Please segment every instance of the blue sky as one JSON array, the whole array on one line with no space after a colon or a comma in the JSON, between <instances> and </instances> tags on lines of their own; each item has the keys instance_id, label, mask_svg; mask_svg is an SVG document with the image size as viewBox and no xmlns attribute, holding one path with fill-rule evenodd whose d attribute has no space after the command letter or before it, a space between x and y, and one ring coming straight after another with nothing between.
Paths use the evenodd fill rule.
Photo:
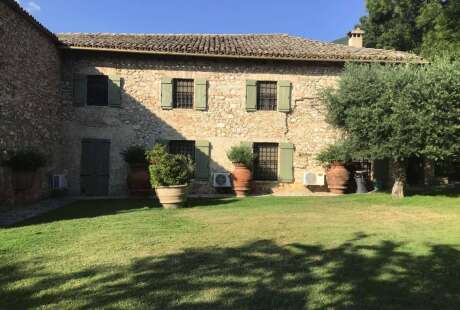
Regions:
<instances>
[{"instance_id":1,"label":"blue sky","mask_svg":"<svg viewBox=\"0 0 460 310\"><path fill-rule=\"evenodd\" d=\"M18 0L20 4L49 29L54 32L113 32L136 33L287 33L313 39L329 41L342 37L358 23L359 17L366 14L364 0L286 0L282 1L260 0L109 0Z\"/></svg>"}]
</instances>

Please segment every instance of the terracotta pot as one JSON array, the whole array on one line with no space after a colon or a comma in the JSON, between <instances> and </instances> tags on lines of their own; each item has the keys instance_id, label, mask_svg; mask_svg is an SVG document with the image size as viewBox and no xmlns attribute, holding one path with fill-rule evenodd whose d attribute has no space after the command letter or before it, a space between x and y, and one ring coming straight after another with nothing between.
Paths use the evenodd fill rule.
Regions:
<instances>
[{"instance_id":1,"label":"terracotta pot","mask_svg":"<svg viewBox=\"0 0 460 310\"><path fill-rule=\"evenodd\" d=\"M31 188L33 184L36 172L37 171L13 171L11 177L12 186L15 191L20 191L27 190Z\"/></svg>"},{"instance_id":2,"label":"terracotta pot","mask_svg":"<svg viewBox=\"0 0 460 310\"><path fill-rule=\"evenodd\" d=\"M127 178L127 183L130 193L134 195L147 194L151 193L150 177L147 166L143 164L131 164L130 167Z\"/></svg>"},{"instance_id":3,"label":"terracotta pot","mask_svg":"<svg viewBox=\"0 0 460 310\"><path fill-rule=\"evenodd\" d=\"M188 189L188 185L179 185L175 186L167 186L154 188L161 205L165 208L177 208L183 206L187 199Z\"/></svg>"},{"instance_id":4,"label":"terracotta pot","mask_svg":"<svg viewBox=\"0 0 460 310\"><path fill-rule=\"evenodd\" d=\"M251 189L252 173L250 169L245 165L240 163L234 163L234 169L232 173L233 185L235 192L238 197L245 197L250 190Z\"/></svg>"},{"instance_id":5,"label":"terracotta pot","mask_svg":"<svg viewBox=\"0 0 460 310\"><path fill-rule=\"evenodd\" d=\"M327 182L329 190L333 193L339 194L343 194L347 188L347 183L351 174L348 171L345 167L343 163L339 162L333 162L327 172L326 175Z\"/></svg>"}]
</instances>

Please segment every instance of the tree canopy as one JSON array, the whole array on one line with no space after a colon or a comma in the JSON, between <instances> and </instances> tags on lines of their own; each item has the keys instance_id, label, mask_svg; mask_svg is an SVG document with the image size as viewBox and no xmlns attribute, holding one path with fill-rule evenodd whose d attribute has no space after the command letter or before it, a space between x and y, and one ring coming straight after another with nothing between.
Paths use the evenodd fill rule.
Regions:
<instances>
[{"instance_id":1,"label":"tree canopy","mask_svg":"<svg viewBox=\"0 0 460 310\"><path fill-rule=\"evenodd\" d=\"M337 89L330 89L325 92L329 122L344 130L348 137L356 156L373 160L378 159L391 159L401 167L410 156L422 157L435 161L448 159L460 153L460 62L439 59L427 65L415 65L347 64ZM396 176L397 179L405 176Z\"/></svg>"},{"instance_id":2,"label":"tree canopy","mask_svg":"<svg viewBox=\"0 0 460 310\"><path fill-rule=\"evenodd\" d=\"M440 53L448 52L455 55L460 55L460 1L456 0L402 0L398 1L388 0L366 0L369 15L362 17L360 22L362 28L366 33L364 43L366 47L389 49L393 49L418 53L426 57L431 57Z\"/></svg>"},{"instance_id":3,"label":"tree canopy","mask_svg":"<svg viewBox=\"0 0 460 310\"><path fill-rule=\"evenodd\" d=\"M445 52L456 57L460 57L460 1L456 0L451 0L447 1L427 1L420 11L420 14L417 18L417 27L422 31L423 35L420 50L421 54L427 56L439 54L441 52Z\"/></svg>"}]
</instances>

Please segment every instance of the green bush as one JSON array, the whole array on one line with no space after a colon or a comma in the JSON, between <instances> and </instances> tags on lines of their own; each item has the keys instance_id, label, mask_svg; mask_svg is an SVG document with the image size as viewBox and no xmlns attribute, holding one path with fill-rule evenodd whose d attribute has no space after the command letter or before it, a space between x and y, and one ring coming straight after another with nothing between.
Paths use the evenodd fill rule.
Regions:
<instances>
[{"instance_id":1,"label":"green bush","mask_svg":"<svg viewBox=\"0 0 460 310\"><path fill-rule=\"evenodd\" d=\"M460 60L443 57L434 59L431 63L422 65L408 64L347 64L336 86L324 92L325 103L328 113L328 120L346 135L354 153L369 160L389 159L392 163L394 183L393 192L395 197L403 197L406 180L406 168L408 160L413 157L422 157L427 160L435 162L450 160L460 153Z\"/></svg>"},{"instance_id":2,"label":"green bush","mask_svg":"<svg viewBox=\"0 0 460 310\"><path fill-rule=\"evenodd\" d=\"M329 166L334 162L349 163L352 159L351 152L349 146L345 143L339 143L330 145L322 151L315 158L325 166Z\"/></svg>"},{"instance_id":3,"label":"green bush","mask_svg":"<svg viewBox=\"0 0 460 310\"><path fill-rule=\"evenodd\" d=\"M154 188L165 186L183 185L188 184L193 175L194 165L191 159L183 155L175 155L167 153L165 146L160 144L156 144L151 151L147 151L146 153L149 164L151 183Z\"/></svg>"},{"instance_id":4,"label":"green bush","mask_svg":"<svg viewBox=\"0 0 460 310\"><path fill-rule=\"evenodd\" d=\"M6 159L3 160L2 164L10 168L15 171L34 171L46 165L46 159L45 155L38 151L33 149L27 148L29 149L25 149L14 151L7 152Z\"/></svg>"},{"instance_id":5,"label":"green bush","mask_svg":"<svg viewBox=\"0 0 460 310\"><path fill-rule=\"evenodd\" d=\"M251 168L253 164L254 157L253 153L252 148L246 145L238 145L240 146L235 146L231 147L231 148L227 154L228 159L233 163L238 163L243 164L249 168Z\"/></svg>"},{"instance_id":6,"label":"green bush","mask_svg":"<svg viewBox=\"0 0 460 310\"><path fill-rule=\"evenodd\" d=\"M136 164L148 164L148 162L146 156L146 151L144 147L140 146L131 146L126 149L120 153L123 158L125 162L131 165Z\"/></svg>"}]
</instances>

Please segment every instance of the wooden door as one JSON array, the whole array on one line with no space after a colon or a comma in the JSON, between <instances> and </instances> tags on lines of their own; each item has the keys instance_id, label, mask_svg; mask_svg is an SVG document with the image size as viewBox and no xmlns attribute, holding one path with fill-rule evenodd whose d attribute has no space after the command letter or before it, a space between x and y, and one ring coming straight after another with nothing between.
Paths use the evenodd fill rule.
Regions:
<instances>
[{"instance_id":1,"label":"wooden door","mask_svg":"<svg viewBox=\"0 0 460 310\"><path fill-rule=\"evenodd\" d=\"M81 191L82 195L95 196L103 196L108 195L110 151L110 140L94 139L83 139L82 142L81 165L81 173L80 177Z\"/></svg>"}]
</instances>

